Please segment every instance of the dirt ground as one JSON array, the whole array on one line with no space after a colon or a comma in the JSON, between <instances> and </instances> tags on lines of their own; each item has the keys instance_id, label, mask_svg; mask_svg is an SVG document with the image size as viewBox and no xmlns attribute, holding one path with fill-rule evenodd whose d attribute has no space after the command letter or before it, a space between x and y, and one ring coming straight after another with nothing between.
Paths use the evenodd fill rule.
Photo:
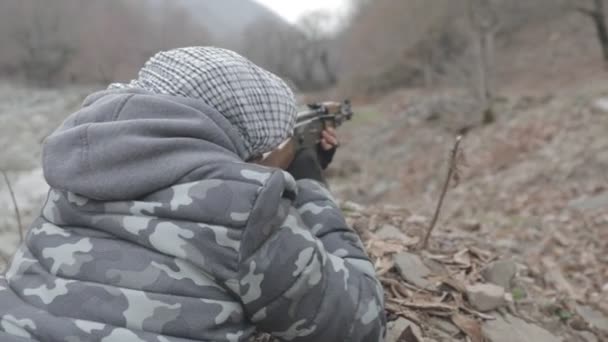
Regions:
<instances>
[{"instance_id":1,"label":"dirt ground","mask_svg":"<svg viewBox=\"0 0 608 342\"><path fill-rule=\"evenodd\" d=\"M535 93L508 91L495 103L495 122L484 124L482 114L476 111L472 101L464 93L448 90L427 94L409 91L397 92L375 103L359 109L359 116L341 130L343 146L330 172L332 188L339 198L357 202L367 207L368 211L384 213L367 215L377 221L379 215L397 222L402 232L413 238L420 238L433 215L448 168L449 153L459 132L466 131L458 160L458 180L449 188L429 252L415 252L424 258L425 253L438 254L451 258L480 249L487 254L479 259L481 268L491 259L509 260L517 265L517 285L511 289L514 300L512 310L520 316L544 326L562 336L565 341L587 340L585 329L596 332L597 341L607 340L608 284L608 110L608 82L596 80ZM460 278L466 285L480 282L475 266L465 263L466 267ZM589 328L590 315L581 308L587 304L598 318L594 328ZM376 222L367 229L373 231L382 230L383 224ZM404 250L416 250L412 245Z\"/></svg>"},{"instance_id":2,"label":"dirt ground","mask_svg":"<svg viewBox=\"0 0 608 342\"><path fill-rule=\"evenodd\" d=\"M494 122L484 124L482 115L466 92L455 90L401 90L367 103L355 102L356 118L339 129L342 146L328 173L332 190L340 201L349 221L363 236L386 290L390 326L389 341L483 341L608 341L608 82L596 77L592 81L531 91L526 87L504 90L494 106ZM83 98L91 89L38 90L2 85L0 89L1 168L7 170L26 226L36 214L47 190L39 164L40 142ZM441 188L446 178L449 157L456 135L466 130L458 158L458 178L449 189L428 249L420 250L418 246L434 213ZM11 200L5 184L0 181L0 253L7 260L19 241ZM499 274L513 273L500 296L477 302L472 291L493 281L486 270L494 267ZM493 299L501 299L488 310L479 310ZM514 331L523 331L526 337L515 337Z\"/></svg>"}]
</instances>

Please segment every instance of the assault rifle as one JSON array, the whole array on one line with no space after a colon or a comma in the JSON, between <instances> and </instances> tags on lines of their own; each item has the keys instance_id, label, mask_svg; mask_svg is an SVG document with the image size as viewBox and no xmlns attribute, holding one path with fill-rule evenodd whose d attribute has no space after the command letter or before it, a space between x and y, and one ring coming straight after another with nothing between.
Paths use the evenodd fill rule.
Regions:
<instances>
[{"instance_id":1,"label":"assault rifle","mask_svg":"<svg viewBox=\"0 0 608 342\"><path fill-rule=\"evenodd\" d=\"M308 110L298 113L293 138L296 148L303 147L314 147L320 140L322 131L328 127L336 128L340 126L347 120L351 120L354 115L352 111L350 100L346 100L343 102L327 102L308 104Z\"/></svg>"},{"instance_id":2,"label":"assault rifle","mask_svg":"<svg viewBox=\"0 0 608 342\"><path fill-rule=\"evenodd\" d=\"M292 161L293 153L301 148L311 148L316 150L316 146L320 141L323 130L330 127L337 128L347 120L351 120L354 115L352 111L350 101L347 100L342 103L338 102L327 102L311 104L308 105L308 110L298 113L292 138L285 141L276 149L254 159L259 163L266 166L279 167L286 170Z\"/></svg>"}]
</instances>

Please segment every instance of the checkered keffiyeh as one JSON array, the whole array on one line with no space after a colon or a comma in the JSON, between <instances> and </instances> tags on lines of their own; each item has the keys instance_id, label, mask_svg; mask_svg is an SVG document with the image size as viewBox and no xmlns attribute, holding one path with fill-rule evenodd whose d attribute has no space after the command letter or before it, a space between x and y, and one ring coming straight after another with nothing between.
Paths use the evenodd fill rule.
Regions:
<instances>
[{"instance_id":1,"label":"checkered keffiyeh","mask_svg":"<svg viewBox=\"0 0 608 342\"><path fill-rule=\"evenodd\" d=\"M158 53L149 60L139 72L138 78L127 84L113 84L108 88L138 88L159 94L165 94L200 99L226 117L238 130L244 141L250 158L270 151L276 147L290 135L294 126L297 114L295 96L288 86L277 76L259 67L237 53L224 49L209 47L186 47Z\"/></svg>"}]
</instances>

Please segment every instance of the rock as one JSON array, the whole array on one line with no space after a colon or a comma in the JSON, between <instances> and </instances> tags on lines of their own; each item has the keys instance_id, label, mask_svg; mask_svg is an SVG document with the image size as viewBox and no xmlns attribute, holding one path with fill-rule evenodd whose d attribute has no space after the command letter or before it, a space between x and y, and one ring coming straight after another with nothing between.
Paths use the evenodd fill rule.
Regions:
<instances>
[{"instance_id":1,"label":"rock","mask_svg":"<svg viewBox=\"0 0 608 342\"><path fill-rule=\"evenodd\" d=\"M517 267L515 263L511 260L500 260L491 263L482 270L481 274L486 281L493 284L500 286L507 290L511 288L512 281L515 276L517 271Z\"/></svg>"},{"instance_id":2,"label":"rock","mask_svg":"<svg viewBox=\"0 0 608 342\"><path fill-rule=\"evenodd\" d=\"M385 224L381 229L380 228L376 234L378 238L385 240L389 239L398 240L402 240L409 239L409 237L408 237L396 227L392 226L393 225Z\"/></svg>"},{"instance_id":3,"label":"rock","mask_svg":"<svg viewBox=\"0 0 608 342\"><path fill-rule=\"evenodd\" d=\"M437 329L432 329L428 331L427 332L428 335L433 337L433 339L428 339L430 338L425 339L424 342L429 342L433 341L440 342L455 342L466 341L464 340L454 337L458 335L453 335L446 333L441 330Z\"/></svg>"},{"instance_id":4,"label":"rock","mask_svg":"<svg viewBox=\"0 0 608 342\"><path fill-rule=\"evenodd\" d=\"M608 318L604 314L597 310L591 307L579 305L576 308L577 313L594 328L599 330L605 333L608 333Z\"/></svg>"},{"instance_id":5,"label":"rock","mask_svg":"<svg viewBox=\"0 0 608 342\"><path fill-rule=\"evenodd\" d=\"M438 329L446 333L451 336L454 336L460 333L460 329L455 325L451 322L444 319L442 319L435 317L431 317L429 323Z\"/></svg>"},{"instance_id":6,"label":"rock","mask_svg":"<svg viewBox=\"0 0 608 342\"><path fill-rule=\"evenodd\" d=\"M590 197L587 196L579 198L570 202L568 205L570 208L583 211L591 211L603 208L608 208L608 192Z\"/></svg>"},{"instance_id":7,"label":"rock","mask_svg":"<svg viewBox=\"0 0 608 342\"><path fill-rule=\"evenodd\" d=\"M498 248L511 250L512 252L521 253L521 244L520 244L514 239L510 238L508 239L499 239L494 241L494 246Z\"/></svg>"},{"instance_id":8,"label":"rock","mask_svg":"<svg viewBox=\"0 0 608 342\"><path fill-rule=\"evenodd\" d=\"M370 228L370 223L368 218L364 217L360 217L355 220L354 221L352 225L353 228L365 242L367 240L371 237Z\"/></svg>"},{"instance_id":9,"label":"rock","mask_svg":"<svg viewBox=\"0 0 608 342\"><path fill-rule=\"evenodd\" d=\"M592 111L596 112L597 113L604 113L604 114L608 113L608 98L600 98L595 101L592 106Z\"/></svg>"},{"instance_id":10,"label":"rock","mask_svg":"<svg viewBox=\"0 0 608 342\"><path fill-rule=\"evenodd\" d=\"M579 335L584 341L589 342L599 342L598 338L592 333L588 331L582 331L578 333Z\"/></svg>"},{"instance_id":11,"label":"rock","mask_svg":"<svg viewBox=\"0 0 608 342\"><path fill-rule=\"evenodd\" d=\"M431 259L425 259L424 261L424 265L430 270L431 274L445 277L449 277L450 273L448 269L441 263L435 260ZM452 281L448 284L455 285ZM450 280L445 280L448 281Z\"/></svg>"},{"instance_id":12,"label":"rock","mask_svg":"<svg viewBox=\"0 0 608 342\"><path fill-rule=\"evenodd\" d=\"M608 283L607 283L602 287L602 291L604 292L608 292Z\"/></svg>"},{"instance_id":13,"label":"rock","mask_svg":"<svg viewBox=\"0 0 608 342\"><path fill-rule=\"evenodd\" d=\"M425 288L432 287L432 283L425 278L433 272L424 264L421 258L417 255L405 252L395 255L394 259L397 270L402 278L408 282L420 288Z\"/></svg>"},{"instance_id":14,"label":"rock","mask_svg":"<svg viewBox=\"0 0 608 342\"><path fill-rule=\"evenodd\" d=\"M557 315L561 318L567 320L568 326L573 329L579 331L585 331L590 329L590 324L586 321L579 315L573 315L571 312L558 310L560 311L557 311Z\"/></svg>"},{"instance_id":15,"label":"rock","mask_svg":"<svg viewBox=\"0 0 608 342\"><path fill-rule=\"evenodd\" d=\"M490 320L483 323L482 328L483 333L489 342L521 342L525 341L536 342L563 342L563 339L555 336L546 330L536 325L528 323L523 320L507 314L505 317L498 315L495 320Z\"/></svg>"},{"instance_id":16,"label":"rock","mask_svg":"<svg viewBox=\"0 0 608 342\"><path fill-rule=\"evenodd\" d=\"M409 326L412 332L416 336L422 336L421 329L414 323L402 317L401 317L395 321L388 322L387 327L387 331L386 342L398 342L400 337Z\"/></svg>"},{"instance_id":17,"label":"rock","mask_svg":"<svg viewBox=\"0 0 608 342\"><path fill-rule=\"evenodd\" d=\"M470 220L465 222L464 222L460 225L461 229L470 232L476 232L482 229L480 228L482 227L480 222L474 220Z\"/></svg>"},{"instance_id":18,"label":"rock","mask_svg":"<svg viewBox=\"0 0 608 342\"><path fill-rule=\"evenodd\" d=\"M368 194L369 198L375 200L376 200L381 197L393 188L394 188L398 185L394 182L382 181L380 181L373 186Z\"/></svg>"},{"instance_id":19,"label":"rock","mask_svg":"<svg viewBox=\"0 0 608 342\"><path fill-rule=\"evenodd\" d=\"M341 206L344 211L357 212L363 212L365 209L365 207L357 203L350 201L346 201Z\"/></svg>"},{"instance_id":20,"label":"rock","mask_svg":"<svg viewBox=\"0 0 608 342\"><path fill-rule=\"evenodd\" d=\"M505 305L506 303L504 288L493 284L474 284L466 287L467 297L471 305L476 309L483 312L494 310Z\"/></svg>"},{"instance_id":21,"label":"rock","mask_svg":"<svg viewBox=\"0 0 608 342\"><path fill-rule=\"evenodd\" d=\"M420 224L425 224L428 222L428 218L424 216L418 215L413 215L409 217L406 222L410 224L417 224L422 225Z\"/></svg>"}]
</instances>

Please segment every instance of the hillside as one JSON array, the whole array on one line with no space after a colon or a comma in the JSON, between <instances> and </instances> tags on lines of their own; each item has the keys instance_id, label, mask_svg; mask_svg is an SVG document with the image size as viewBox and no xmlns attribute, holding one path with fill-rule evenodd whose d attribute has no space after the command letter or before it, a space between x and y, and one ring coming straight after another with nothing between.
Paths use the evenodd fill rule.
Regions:
<instances>
[{"instance_id":1,"label":"hillside","mask_svg":"<svg viewBox=\"0 0 608 342\"><path fill-rule=\"evenodd\" d=\"M361 234L385 290L390 325L388 342L405 341L576 342L608 341L608 100L608 81L600 59L592 26L581 16L574 14L553 21L528 25L498 47L499 94L495 104L495 121L484 124L475 101L466 88L396 89L377 98L354 100L356 118L339 129L341 147L328 173L331 190L340 203L348 223ZM89 90L80 88L45 90L20 87L0 83L0 169L8 168L25 224L31 222L46 194L39 162L41 139L61 122ZM449 189L428 249L417 248L432 218L446 174L449 153L458 132L467 129L458 157L458 178ZM0 182L0 256L10 256L19 240L9 195L4 183ZM221 11L214 21L232 15L227 9L240 10L237 1L208 1L215 9L203 9L203 1L183 0L205 15ZM302 96L302 100L335 98L335 94L326 93Z\"/></svg>"}]
</instances>

